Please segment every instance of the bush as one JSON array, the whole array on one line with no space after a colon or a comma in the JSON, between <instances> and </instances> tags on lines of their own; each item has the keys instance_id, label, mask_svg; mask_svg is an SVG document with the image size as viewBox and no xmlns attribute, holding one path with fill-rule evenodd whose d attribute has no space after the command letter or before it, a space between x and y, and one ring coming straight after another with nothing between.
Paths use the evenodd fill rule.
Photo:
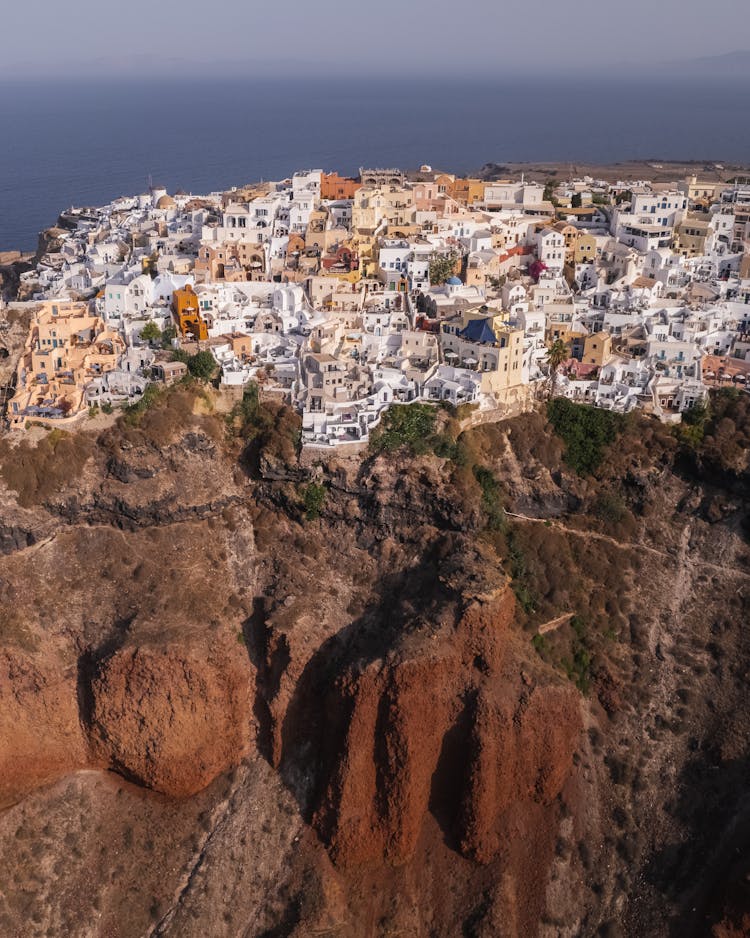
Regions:
<instances>
[{"instance_id":1,"label":"bush","mask_svg":"<svg viewBox=\"0 0 750 938\"><path fill-rule=\"evenodd\" d=\"M259 413L260 405L259 389L257 383L253 382L249 382L245 387L243 391L243 396L239 404L237 404L233 410L233 417L240 417L244 425L256 419Z\"/></svg>"},{"instance_id":2,"label":"bush","mask_svg":"<svg viewBox=\"0 0 750 938\"><path fill-rule=\"evenodd\" d=\"M474 476L479 484L482 493L481 504L487 519L487 529L495 531L503 531L507 529L507 521L501 500L502 488L492 472L482 465L474 467Z\"/></svg>"},{"instance_id":3,"label":"bush","mask_svg":"<svg viewBox=\"0 0 750 938\"><path fill-rule=\"evenodd\" d=\"M594 512L596 516L608 524L619 524L628 517L628 508L621 496L613 493L602 493L597 499L594 505Z\"/></svg>"},{"instance_id":4,"label":"bush","mask_svg":"<svg viewBox=\"0 0 750 938\"><path fill-rule=\"evenodd\" d=\"M162 399L165 389L155 384L149 384L141 398L137 401L124 407L123 422L129 426L138 426L143 416L149 408Z\"/></svg>"},{"instance_id":5,"label":"bush","mask_svg":"<svg viewBox=\"0 0 750 938\"><path fill-rule=\"evenodd\" d=\"M570 624L575 636L572 647L572 659L564 657L562 664L568 677L576 686L583 695L587 694L590 686L592 656L589 649L587 627L585 621L579 616L573 616Z\"/></svg>"},{"instance_id":6,"label":"bush","mask_svg":"<svg viewBox=\"0 0 750 938\"><path fill-rule=\"evenodd\" d=\"M679 440L692 448L697 448L702 442L704 438L707 424L711 415L710 408L705 402L698 402L683 412L681 423L674 429Z\"/></svg>"},{"instance_id":7,"label":"bush","mask_svg":"<svg viewBox=\"0 0 750 938\"><path fill-rule=\"evenodd\" d=\"M444 283L453 275L458 258L458 256L454 251L445 256L438 253L434 253L430 259L429 268L429 278L431 284L436 285Z\"/></svg>"},{"instance_id":8,"label":"bush","mask_svg":"<svg viewBox=\"0 0 750 938\"><path fill-rule=\"evenodd\" d=\"M428 404L392 405L384 415L379 426L371 438L370 447L373 452L391 452L405 446L415 455L425 454L431 450L436 426L437 414L435 408Z\"/></svg>"},{"instance_id":9,"label":"bush","mask_svg":"<svg viewBox=\"0 0 750 938\"><path fill-rule=\"evenodd\" d=\"M242 399L234 407L226 419L231 432L245 440L247 444L242 459L245 468L254 473L259 472L261 456L283 464L288 468L295 464L301 445L301 419L289 406L269 401L261 401L257 384L251 381L245 388Z\"/></svg>"},{"instance_id":10,"label":"bush","mask_svg":"<svg viewBox=\"0 0 750 938\"><path fill-rule=\"evenodd\" d=\"M308 521L316 520L320 515L326 498L326 490L324 486L317 483L310 483L305 488L303 494L303 502L305 510L305 516Z\"/></svg>"},{"instance_id":11,"label":"bush","mask_svg":"<svg viewBox=\"0 0 750 938\"><path fill-rule=\"evenodd\" d=\"M555 398L547 404L547 416L555 431L563 440L565 447L564 460L580 475L592 474L599 466L605 454L606 448L625 427L625 416L587 405L575 404L564 398Z\"/></svg>"},{"instance_id":12,"label":"bush","mask_svg":"<svg viewBox=\"0 0 750 938\"><path fill-rule=\"evenodd\" d=\"M524 612L529 616L537 610L538 601L532 583L532 577L528 569L526 559L514 532L510 531L507 536L507 556L511 581L511 586L518 602Z\"/></svg>"},{"instance_id":13,"label":"bush","mask_svg":"<svg viewBox=\"0 0 750 938\"><path fill-rule=\"evenodd\" d=\"M192 376L204 381L208 381L212 376L216 370L217 366L216 360L210 351L201 351L188 358L187 364L189 372Z\"/></svg>"}]
</instances>

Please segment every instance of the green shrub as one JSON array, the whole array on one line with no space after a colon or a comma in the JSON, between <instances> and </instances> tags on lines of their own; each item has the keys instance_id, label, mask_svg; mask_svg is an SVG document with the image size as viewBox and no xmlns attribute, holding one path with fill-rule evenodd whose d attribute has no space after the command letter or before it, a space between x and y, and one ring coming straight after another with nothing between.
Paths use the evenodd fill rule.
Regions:
<instances>
[{"instance_id":1,"label":"green shrub","mask_svg":"<svg viewBox=\"0 0 750 938\"><path fill-rule=\"evenodd\" d=\"M575 404L564 398L556 398L547 403L547 416L555 431L562 439L565 445L564 460L580 475L592 474L601 463L608 445L612 443L624 428L626 420L624 416L587 405Z\"/></svg>"},{"instance_id":2,"label":"green shrub","mask_svg":"<svg viewBox=\"0 0 750 938\"><path fill-rule=\"evenodd\" d=\"M431 450L437 419L437 410L429 404L392 405L384 415L380 425L371 437L370 447L373 452L391 452L405 446L415 455L425 454Z\"/></svg>"},{"instance_id":3,"label":"green shrub","mask_svg":"<svg viewBox=\"0 0 750 938\"><path fill-rule=\"evenodd\" d=\"M620 523L628 517L628 508L621 496L613 493L605 493L599 495L594 505L594 511L595 515L608 524L616 524Z\"/></svg>"},{"instance_id":4,"label":"green shrub","mask_svg":"<svg viewBox=\"0 0 750 938\"><path fill-rule=\"evenodd\" d=\"M137 401L124 407L123 421L129 426L138 426L143 416L149 408L162 399L165 393L165 389L155 384L148 384L141 398Z\"/></svg>"},{"instance_id":5,"label":"green shrub","mask_svg":"<svg viewBox=\"0 0 750 938\"><path fill-rule=\"evenodd\" d=\"M171 324L167 324L161 334L161 344L162 348L167 349L171 348L171 342L176 336L177 332L175 326Z\"/></svg>"},{"instance_id":6,"label":"green shrub","mask_svg":"<svg viewBox=\"0 0 750 938\"><path fill-rule=\"evenodd\" d=\"M316 483L310 483L305 488L303 492L303 501L306 520L311 521L316 519L320 516L326 497L326 490L323 485Z\"/></svg>"},{"instance_id":7,"label":"green shrub","mask_svg":"<svg viewBox=\"0 0 750 938\"><path fill-rule=\"evenodd\" d=\"M572 646L572 659L564 658L561 663L568 677L576 686L583 695L587 694L590 686L592 657L589 646L588 631L586 623L582 617L576 615L571 618L570 624L575 637Z\"/></svg>"},{"instance_id":8,"label":"green shrub","mask_svg":"<svg viewBox=\"0 0 750 938\"><path fill-rule=\"evenodd\" d=\"M495 531L503 531L507 529L507 521L502 503L502 488L492 472L484 466L476 465L473 470L475 478L479 484L482 493L481 504L487 519L487 529Z\"/></svg>"},{"instance_id":9,"label":"green shrub","mask_svg":"<svg viewBox=\"0 0 750 938\"><path fill-rule=\"evenodd\" d=\"M217 369L217 363L211 351L198 351L195 355L190 356L187 362L189 372L192 376L204 381L208 381Z\"/></svg>"},{"instance_id":10,"label":"green shrub","mask_svg":"<svg viewBox=\"0 0 750 938\"><path fill-rule=\"evenodd\" d=\"M455 267L459 256L454 252L444 255L434 252L430 258L429 269L429 275L430 283L434 285L445 283L454 273Z\"/></svg>"},{"instance_id":11,"label":"green shrub","mask_svg":"<svg viewBox=\"0 0 750 938\"><path fill-rule=\"evenodd\" d=\"M540 656L547 648L547 643L544 636L537 633L533 635L531 641L532 645L537 652Z\"/></svg>"},{"instance_id":12,"label":"green shrub","mask_svg":"<svg viewBox=\"0 0 750 938\"><path fill-rule=\"evenodd\" d=\"M465 446L461 440L457 440L446 433L435 434L430 443L432 450L439 457L444 458L460 466L466 465L468 457Z\"/></svg>"},{"instance_id":13,"label":"green shrub","mask_svg":"<svg viewBox=\"0 0 750 938\"><path fill-rule=\"evenodd\" d=\"M511 586L518 602L524 612L528 615L533 614L536 610L538 603L524 554L513 531L511 529L507 535L507 558L511 580Z\"/></svg>"},{"instance_id":14,"label":"green shrub","mask_svg":"<svg viewBox=\"0 0 750 938\"><path fill-rule=\"evenodd\" d=\"M711 414L709 404L702 402L698 402L683 412L681 423L674 429L679 440L692 448L696 448L702 443Z\"/></svg>"}]
</instances>

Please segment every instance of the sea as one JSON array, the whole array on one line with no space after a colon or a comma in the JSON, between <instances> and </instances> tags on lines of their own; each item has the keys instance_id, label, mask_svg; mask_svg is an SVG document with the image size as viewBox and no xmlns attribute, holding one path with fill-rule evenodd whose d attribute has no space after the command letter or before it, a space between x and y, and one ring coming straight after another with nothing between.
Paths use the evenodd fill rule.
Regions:
<instances>
[{"instance_id":1,"label":"sea","mask_svg":"<svg viewBox=\"0 0 750 938\"><path fill-rule=\"evenodd\" d=\"M217 80L207 77L186 79L3 82L0 91L0 250L35 250L39 231L53 224L61 211L73 205L100 205L118 196L145 191L150 180L169 189L200 193L262 179L283 179L297 169L320 168L354 175L362 165L413 168L425 163L445 171L470 174L489 162L545 161L610 163L634 159L750 162L750 88L747 81L516 78L507 80L318 78Z\"/></svg>"}]
</instances>

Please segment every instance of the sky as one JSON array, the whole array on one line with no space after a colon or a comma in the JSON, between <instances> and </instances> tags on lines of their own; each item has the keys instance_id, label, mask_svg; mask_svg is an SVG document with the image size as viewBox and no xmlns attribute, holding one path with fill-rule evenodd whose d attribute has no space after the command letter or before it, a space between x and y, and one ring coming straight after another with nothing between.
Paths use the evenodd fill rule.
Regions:
<instances>
[{"instance_id":1,"label":"sky","mask_svg":"<svg viewBox=\"0 0 750 938\"><path fill-rule=\"evenodd\" d=\"M604 0L379 0L367 3L338 0L290 0L260 4L257 0L130 0L115 4L100 0L26 0L4 8L0 38L0 79L101 77L216 76L319 77L372 75L473 77L489 75L527 77L536 70L561 73L633 66L648 70L677 62L750 49L750 18L747 0Z\"/></svg>"}]
</instances>

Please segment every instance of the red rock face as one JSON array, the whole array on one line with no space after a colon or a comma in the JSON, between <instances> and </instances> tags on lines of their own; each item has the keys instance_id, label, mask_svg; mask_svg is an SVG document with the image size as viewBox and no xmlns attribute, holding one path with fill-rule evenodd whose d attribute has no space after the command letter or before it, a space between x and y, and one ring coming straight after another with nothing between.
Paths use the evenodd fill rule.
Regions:
<instances>
[{"instance_id":1,"label":"red rock face","mask_svg":"<svg viewBox=\"0 0 750 938\"><path fill-rule=\"evenodd\" d=\"M331 734L322 767L324 780L313 821L336 862L343 867L382 861L397 865L408 861L414 854L425 817L439 790L448 791L444 812L449 835L467 856L486 863L498 854L503 816L510 808L525 804L549 805L560 792L570 771L581 722L577 695L573 689L558 683L548 686L522 672L525 664L507 627L515 606L508 589L489 602L473 604L456 628L425 639L419 653L388 666L376 662L357 674L348 674L333 683L326 706ZM455 749L449 758L440 759L449 744Z\"/></svg>"},{"instance_id":2,"label":"red rock face","mask_svg":"<svg viewBox=\"0 0 750 938\"><path fill-rule=\"evenodd\" d=\"M83 765L86 759L86 745L79 721L75 671L63 671L57 663L14 649L5 649L0 654L0 806L11 803L32 789Z\"/></svg>"},{"instance_id":3,"label":"red rock face","mask_svg":"<svg viewBox=\"0 0 750 938\"><path fill-rule=\"evenodd\" d=\"M572 756L581 726L579 707L574 695L568 688L537 686L513 700L508 693L492 688L483 689L476 703L470 759L462 809L462 853L480 862L490 862L502 847L502 824L504 815L516 806L550 805L562 789L571 768Z\"/></svg>"},{"instance_id":4,"label":"red rock face","mask_svg":"<svg viewBox=\"0 0 750 938\"><path fill-rule=\"evenodd\" d=\"M101 663L93 680L38 657L8 650L0 654L0 805L11 803L35 787L81 768L112 768L141 785L174 797L186 797L201 790L220 774L238 763L251 747L251 676L249 664L241 649L206 656L205 650L143 647L122 649Z\"/></svg>"},{"instance_id":5,"label":"red rock face","mask_svg":"<svg viewBox=\"0 0 750 938\"><path fill-rule=\"evenodd\" d=\"M132 780L167 795L183 797L195 794L248 753L250 745L250 669L238 654L206 660L199 652L174 648L125 648L104 662L92 685L91 739L93 749L100 759Z\"/></svg>"}]
</instances>

